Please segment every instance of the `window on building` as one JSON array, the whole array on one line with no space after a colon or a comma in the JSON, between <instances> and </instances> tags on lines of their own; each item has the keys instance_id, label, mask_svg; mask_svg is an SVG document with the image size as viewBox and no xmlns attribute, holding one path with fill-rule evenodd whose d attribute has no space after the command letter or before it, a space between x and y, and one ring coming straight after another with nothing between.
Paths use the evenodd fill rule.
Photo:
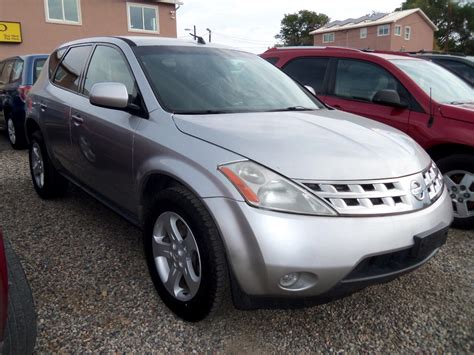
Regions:
<instances>
[{"instance_id":1,"label":"window on building","mask_svg":"<svg viewBox=\"0 0 474 355\"><path fill-rule=\"evenodd\" d=\"M154 6L150 6L141 4L131 3L127 3L128 13L128 27L129 31L146 32L150 32L159 33L159 12L158 7Z\"/></svg>"},{"instance_id":2,"label":"window on building","mask_svg":"<svg viewBox=\"0 0 474 355\"><path fill-rule=\"evenodd\" d=\"M45 0L45 4L46 18L48 22L55 22L73 24L80 24L81 22L80 0Z\"/></svg>"},{"instance_id":3,"label":"window on building","mask_svg":"<svg viewBox=\"0 0 474 355\"><path fill-rule=\"evenodd\" d=\"M98 46L95 50L90 62L84 85L84 94L88 96L93 85L97 83L108 82L116 82L124 84L126 87L130 97L130 102L134 101L138 93L134 78L125 59L117 49L107 46Z\"/></svg>"},{"instance_id":4,"label":"window on building","mask_svg":"<svg viewBox=\"0 0 474 355\"><path fill-rule=\"evenodd\" d=\"M302 85L307 85L312 87L317 94L322 93L326 71L328 66L329 60L328 58L310 57L301 57L293 60L284 67L283 71L295 80Z\"/></svg>"},{"instance_id":5,"label":"window on building","mask_svg":"<svg viewBox=\"0 0 474 355\"><path fill-rule=\"evenodd\" d=\"M59 65L55 73L53 82L57 85L69 90L78 91L81 72L89 55L90 49L91 51L91 46L80 46L71 48L66 55L63 60Z\"/></svg>"},{"instance_id":6,"label":"window on building","mask_svg":"<svg viewBox=\"0 0 474 355\"><path fill-rule=\"evenodd\" d=\"M329 43L334 42L335 38L335 34L333 33L325 33L324 35L323 33L323 38L322 42L325 43Z\"/></svg>"},{"instance_id":7,"label":"window on building","mask_svg":"<svg viewBox=\"0 0 474 355\"><path fill-rule=\"evenodd\" d=\"M400 84L396 78L380 66L370 63L355 60L345 59L339 59L337 66L337 70L334 91L334 95L347 99L371 102L376 93L380 90L395 90L399 93L401 102L408 103L409 95L405 88Z\"/></svg>"},{"instance_id":8,"label":"window on building","mask_svg":"<svg viewBox=\"0 0 474 355\"><path fill-rule=\"evenodd\" d=\"M388 36L390 33L390 25L388 24L384 25L382 25L378 26L377 31L377 36Z\"/></svg>"},{"instance_id":9,"label":"window on building","mask_svg":"<svg viewBox=\"0 0 474 355\"><path fill-rule=\"evenodd\" d=\"M367 38L367 28L361 28L360 31L360 38L362 39Z\"/></svg>"},{"instance_id":10,"label":"window on building","mask_svg":"<svg viewBox=\"0 0 474 355\"><path fill-rule=\"evenodd\" d=\"M404 31L404 39L406 40L410 40L411 36L411 27L409 26L405 26Z\"/></svg>"},{"instance_id":11,"label":"window on building","mask_svg":"<svg viewBox=\"0 0 474 355\"><path fill-rule=\"evenodd\" d=\"M394 29L394 35L397 36L401 36L401 25L396 25Z\"/></svg>"}]
</instances>

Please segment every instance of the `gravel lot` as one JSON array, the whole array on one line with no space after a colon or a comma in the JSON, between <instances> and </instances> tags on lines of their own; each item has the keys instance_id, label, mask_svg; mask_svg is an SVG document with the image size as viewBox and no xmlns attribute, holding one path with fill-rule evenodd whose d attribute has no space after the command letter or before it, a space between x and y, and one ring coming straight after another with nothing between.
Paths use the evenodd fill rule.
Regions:
<instances>
[{"instance_id":1,"label":"gravel lot","mask_svg":"<svg viewBox=\"0 0 474 355\"><path fill-rule=\"evenodd\" d=\"M45 202L36 196L29 177L27 151L12 151L2 134L0 140L0 225L23 261L33 291L38 314L37 352L96 351L222 351L235 352L380 351L474 352L474 275L473 271L474 249L474 232L451 230L447 244L435 258L422 268L389 284L375 286L334 303L303 310L283 311L239 311L230 309L224 317L195 325L180 321L171 314L155 294L143 257L140 231L77 188L72 188L64 199Z\"/></svg>"}]
</instances>

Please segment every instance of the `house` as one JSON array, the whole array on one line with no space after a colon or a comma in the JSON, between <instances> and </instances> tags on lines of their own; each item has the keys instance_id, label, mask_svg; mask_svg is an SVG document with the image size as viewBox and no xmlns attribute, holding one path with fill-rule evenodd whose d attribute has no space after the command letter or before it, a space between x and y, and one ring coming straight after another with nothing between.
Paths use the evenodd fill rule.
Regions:
<instances>
[{"instance_id":1,"label":"house","mask_svg":"<svg viewBox=\"0 0 474 355\"><path fill-rule=\"evenodd\" d=\"M343 21L333 21L318 29L310 32L314 37L314 45L321 46L338 46L362 49L368 49L392 51L415 51L422 50L429 51L433 49L434 33L437 29L436 25L429 19L421 9L417 8L408 10L398 11L390 13L375 13L371 15L367 15L356 19L350 18Z\"/></svg>"},{"instance_id":2,"label":"house","mask_svg":"<svg viewBox=\"0 0 474 355\"><path fill-rule=\"evenodd\" d=\"M79 38L110 35L141 35L173 37L177 37L176 11L182 3L178 0L24 0L0 0L0 59L11 56L34 53L48 53L62 43Z\"/></svg>"}]
</instances>

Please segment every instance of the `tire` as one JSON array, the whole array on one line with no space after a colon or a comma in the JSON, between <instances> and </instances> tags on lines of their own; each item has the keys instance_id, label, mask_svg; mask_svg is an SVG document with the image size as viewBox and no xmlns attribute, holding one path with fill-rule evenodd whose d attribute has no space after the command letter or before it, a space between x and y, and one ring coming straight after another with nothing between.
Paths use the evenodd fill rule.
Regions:
<instances>
[{"instance_id":1,"label":"tire","mask_svg":"<svg viewBox=\"0 0 474 355\"><path fill-rule=\"evenodd\" d=\"M462 229L474 229L474 156L466 154L456 154L439 159L436 163L444 176L449 193L453 201L454 219L452 227Z\"/></svg>"},{"instance_id":2,"label":"tire","mask_svg":"<svg viewBox=\"0 0 474 355\"><path fill-rule=\"evenodd\" d=\"M207 210L197 197L183 187L171 187L157 194L154 205L146 218L144 232L144 246L146 258L151 278L158 293L164 303L179 317L186 321L196 322L224 310L224 305L230 300L228 271L224 247L216 226ZM181 269L181 276L176 278L178 282L174 289L181 289L173 294L166 285L166 265L174 270L173 262L179 270L179 260L188 260L188 271ZM176 219L175 229L182 238L181 244L177 242L177 249L173 250L172 245L175 240L169 236L165 229L161 230L162 221ZM158 244L156 240L161 240L161 246L168 244L170 252L167 257L158 257L154 249ZM199 285L188 282L192 275L200 279ZM191 241L195 241L197 251L192 252ZM185 259L179 259L182 249ZM188 280L184 277L188 274Z\"/></svg>"},{"instance_id":3,"label":"tire","mask_svg":"<svg viewBox=\"0 0 474 355\"><path fill-rule=\"evenodd\" d=\"M13 250L8 240L4 239L5 251L7 263L9 287L7 322L5 330L5 337L3 350L3 354L32 354L35 346L37 330L36 325L36 316L32 294L26 277L18 257Z\"/></svg>"},{"instance_id":4,"label":"tire","mask_svg":"<svg viewBox=\"0 0 474 355\"><path fill-rule=\"evenodd\" d=\"M30 171L34 188L39 196L44 199L50 199L63 196L66 192L68 187L68 182L54 167L48 155L41 132L37 131L32 136L31 143L29 149L29 159ZM37 156L39 160L35 160ZM42 162L39 165L38 162Z\"/></svg>"},{"instance_id":5,"label":"tire","mask_svg":"<svg viewBox=\"0 0 474 355\"><path fill-rule=\"evenodd\" d=\"M8 139L12 148L17 150L26 148L26 139L24 129L18 120L14 120L10 113L5 113L5 119L7 127L7 133Z\"/></svg>"}]
</instances>

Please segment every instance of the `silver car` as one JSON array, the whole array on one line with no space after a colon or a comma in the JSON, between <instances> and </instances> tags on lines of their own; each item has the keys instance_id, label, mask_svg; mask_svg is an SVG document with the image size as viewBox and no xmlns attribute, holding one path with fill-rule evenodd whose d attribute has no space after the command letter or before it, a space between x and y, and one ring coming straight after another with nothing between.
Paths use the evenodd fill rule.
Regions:
<instances>
[{"instance_id":1,"label":"silver car","mask_svg":"<svg viewBox=\"0 0 474 355\"><path fill-rule=\"evenodd\" d=\"M240 309L304 306L326 302L372 284L391 280L418 267L435 255L445 240L452 217L452 206L439 170L424 151L404 133L374 121L329 108L279 70L256 55L212 45L177 40L145 37L87 38L63 45L52 54L28 98L27 130L31 172L34 187L41 198L52 198L65 194L69 181L80 187L130 221L143 229L145 253L153 282L164 303L182 319L197 321L220 309L221 304L232 295L234 305Z\"/></svg>"}]
</instances>

